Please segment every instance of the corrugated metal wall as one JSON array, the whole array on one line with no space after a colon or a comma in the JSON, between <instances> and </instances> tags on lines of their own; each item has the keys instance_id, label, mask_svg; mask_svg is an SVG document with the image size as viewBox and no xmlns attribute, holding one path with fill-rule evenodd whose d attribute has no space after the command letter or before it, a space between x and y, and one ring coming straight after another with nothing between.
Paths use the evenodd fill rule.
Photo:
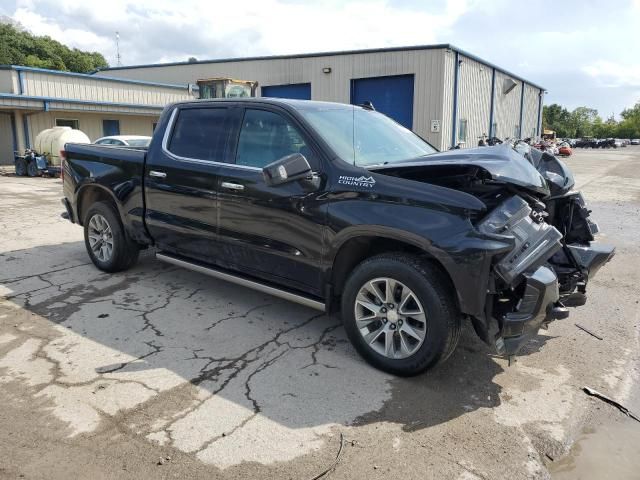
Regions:
<instances>
[{"instance_id":1,"label":"corrugated metal wall","mask_svg":"<svg viewBox=\"0 0 640 480\"><path fill-rule=\"evenodd\" d=\"M54 127L56 118L69 119L76 119L79 123L79 129L89 136L92 142L103 136L102 119L119 120L120 124L120 135L152 135L153 129L153 123L157 122L158 116L142 116L68 112L54 112L50 111L33 114L28 117L29 129L29 134L32 146L34 140L38 133L45 129Z\"/></svg>"},{"instance_id":2,"label":"corrugated metal wall","mask_svg":"<svg viewBox=\"0 0 640 480\"><path fill-rule=\"evenodd\" d=\"M450 149L452 137L455 58L455 51L443 49L425 49L387 52L370 52L312 57L280 58L162 66L145 68L132 68L102 72L96 74L140 80L175 83L193 83L199 79L215 77L230 77L248 80L257 80L261 86L303 83L311 83L311 99L349 103L351 79L404 74L415 74L413 130L440 149ZM491 83L493 68L461 54L458 84L458 119L467 119L467 146L475 146L480 135L490 133ZM501 138L514 137L520 124L521 80L515 80L517 86L507 95L503 94L504 83L509 75L496 71L496 79L493 122L497 124L495 135ZM527 85L524 101L523 136L529 136L537 121L538 105L533 93L537 88ZM440 120L440 133L431 133L432 120ZM331 73L326 74L321 71L326 67L331 68Z\"/></svg>"},{"instance_id":3,"label":"corrugated metal wall","mask_svg":"<svg viewBox=\"0 0 640 480\"><path fill-rule=\"evenodd\" d=\"M442 132L439 145L435 145L441 150L448 150L451 146L454 95L453 95L455 79L455 53L451 51L446 51L443 55L443 97L441 130Z\"/></svg>"},{"instance_id":4,"label":"corrugated metal wall","mask_svg":"<svg viewBox=\"0 0 640 480\"><path fill-rule=\"evenodd\" d=\"M16 84L17 76L14 70L8 70L0 69L0 92L5 93L17 93L17 86Z\"/></svg>"},{"instance_id":5,"label":"corrugated metal wall","mask_svg":"<svg viewBox=\"0 0 640 480\"><path fill-rule=\"evenodd\" d=\"M496 72L495 106L494 123L497 123L496 136L501 139L510 138L514 138L517 134L516 128L519 127L520 119L520 106L522 86L522 82L514 79L500 72ZM510 80L516 81L516 85L509 93L505 94L504 89Z\"/></svg>"},{"instance_id":6,"label":"corrugated metal wall","mask_svg":"<svg viewBox=\"0 0 640 480\"><path fill-rule=\"evenodd\" d=\"M489 128L491 101L491 91L492 69L483 64L468 58L460 56L458 88L458 121L467 120L467 133L465 147L472 147L477 146L479 137L484 134L489 135ZM461 133L458 126L458 138Z\"/></svg>"},{"instance_id":7,"label":"corrugated metal wall","mask_svg":"<svg viewBox=\"0 0 640 480\"><path fill-rule=\"evenodd\" d=\"M190 98L187 91L185 81L185 88L181 90L176 88L142 85L102 80L98 77L87 77L71 75L64 75L33 71L22 71L23 85L23 95L63 98L101 102L129 103L164 106L169 103Z\"/></svg>"},{"instance_id":8,"label":"corrugated metal wall","mask_svg":"<svg viewBox=\"0 0 640 480\"><path fill-rule=\"evenodd\" d=\"M540 94L540 90L525 83L524 102L523 106L524 110L523 117L523 121L522 138L527 138L529 137L534 138L538 136L538 114Z\"/></svg>"},{"instance_id":9,"label":"corrugated metal wall","mask_svg":"<svg viewBox=\"0 0 640 480\"><path fill-rule=\"evenodd\" d=\"M0 165L9 165L13 163L13 135L11 125L11 118L9 114L4 113L0 113Z\"/></svg>"},{"instance_id":10,"label":"corrugated metal wall","mask_svg":"<svg viewBox=\"0 0 640 480\"><path fill-rule=\"evenodd\" d=\"M197 80L215 77L229 77L247 80L256 80L262 86L303 83L312 83L311 94L313 100L319 100L349 103L351 79L408 74L415 74L414 97L413 130L437 146L441 146L441 133L430 133L431 120L442 120L443 90L443 50L439 49L423 50L367 53L280 59L269 59L200 64L117 70L103 72L108 76L150 81L174 83L193 83ZM325 67L331 68L331 73L327 74L322 72Z\"/></svg>"}]
</instances>

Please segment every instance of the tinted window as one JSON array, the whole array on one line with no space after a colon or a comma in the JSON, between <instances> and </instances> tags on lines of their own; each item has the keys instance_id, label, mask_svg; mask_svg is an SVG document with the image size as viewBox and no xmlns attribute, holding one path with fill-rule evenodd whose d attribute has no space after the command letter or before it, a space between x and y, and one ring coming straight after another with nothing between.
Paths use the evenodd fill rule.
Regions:
<instances>
[{"instance_id":1,"label":"tinted window","mask_svg":"<svg viewBox=\"0 0 640 480\"><path fill-rule=\"evenodd\" d=\"M73 129L79 129L79 121L76 119L56 119L56 126L67 126L72 128Z\"/></svg>"},{"instance_id":2,"label":"tinted window","mask_svg":"<svg viewBox=\"0 0 640 480\"><path fill-rule=\"evenodd\" d=\"M313 167L313 161L311 152L297 128L292 125L289 121L280 115L272 112L248 109L245 113L239 139L236 164L257 167L263 167L287 155L294 153L301 153L307 158Z\"/></svg>"},{"instance_id":3,"label":"tinted window","mask_svg":"<svg viewBox=\"0 0 640 480\"><path fill-rule=\"evenodd\" d=\"M224 147L227 134L226 125L226 108L201 109L184 109L179 112L168 148L170 152L178 156L196 159L218 161L224 161Z\"/></svg>"},{"instance_id":4,"label":"tinted window","mask_svg":"<svg viewBox=\"0 0 640 480\"><path fill-rule=\"evenodd\" d=\"M150 138L146 139L129 139L127 142L129 146L138 147L145 147L149 145L151 140Z\"/></svg>"}]
</instances>

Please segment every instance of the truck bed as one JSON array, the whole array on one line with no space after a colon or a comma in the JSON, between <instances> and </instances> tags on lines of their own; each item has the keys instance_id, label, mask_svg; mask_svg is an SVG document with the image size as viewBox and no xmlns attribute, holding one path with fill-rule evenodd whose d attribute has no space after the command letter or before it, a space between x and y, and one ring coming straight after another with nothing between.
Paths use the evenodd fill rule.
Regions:
<instances>
[{"instance_id":1,"label":"truck bed","mask_svg":"<svg viewBox=\"0 0 640 480\"><path fill-rule=\"evenodd\" d=\"M130 236L143 243L147 243L148 239L143 219L144 206L143 191L144 168L147 151L125 147L70 143L65 146L66 157L64 167L65 180L63 185L65 197L71 201L70 207L74 222L82 224L85 206L75 199L86 197L79 194L82 189L91 189L94 197L105 195L113 197L120 210L122 221Z\"/></svg>"}]
</instances>

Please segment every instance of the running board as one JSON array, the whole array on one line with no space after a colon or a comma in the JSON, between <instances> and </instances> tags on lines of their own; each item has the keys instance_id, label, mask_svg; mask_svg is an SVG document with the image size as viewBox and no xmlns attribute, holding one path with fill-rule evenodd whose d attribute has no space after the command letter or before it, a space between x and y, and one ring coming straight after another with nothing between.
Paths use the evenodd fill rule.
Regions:
<instances>
[{"instance_id":1,"label":"running board","mask_svg":"<svg viewBox=\"0 0 640 480\"><path fill-rule=\"evenodd\" d=\"M324 312L326 309L325 304L316 300L284 290L270 286L266 284L228 273L208 266L204 266L194 262L177 258L168 254L157 252L156 257L158 260L213 277L227 281L241 286L246 287L296 303Z\"/></svg>"}]
</instances>

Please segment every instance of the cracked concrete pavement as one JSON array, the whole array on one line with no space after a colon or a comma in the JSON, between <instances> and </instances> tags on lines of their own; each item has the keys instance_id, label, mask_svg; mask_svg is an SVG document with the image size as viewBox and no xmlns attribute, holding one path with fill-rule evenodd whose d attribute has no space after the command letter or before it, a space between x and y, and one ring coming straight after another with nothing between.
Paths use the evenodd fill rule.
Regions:
<instances>
[{"instance_id":1,"label":"cracked concrete pavement","mask_svg":"<svg viewBox=\"0 0 640 480\"><path fill-rule=\"evenodd\" d=\"M511 367L479 341L468 327L456 352L444 366L416 378L399 379L372 369L357 356L346 338L339 320L294 304L155 261L150 250L131 271L110 276L91 266L83 246L82 229L60 218L61 185L59 179L0 177L0 404L0 478L312 478L333 462L343 434L346 443L340 461L330 478L418 478L491 479L548 478L549 457L557 459L566 453L584 425L597 421L599 404L579 392L584 383L624 400L637 377L638 317L640 178L640 149L632 147L614 151L579 151L569 162L604 234L601 241L617 244L618 254L591 284L589 304L541 333ZM602 342L575 328L577 321L605 338Z\"/></svg>"}]
</instances>

